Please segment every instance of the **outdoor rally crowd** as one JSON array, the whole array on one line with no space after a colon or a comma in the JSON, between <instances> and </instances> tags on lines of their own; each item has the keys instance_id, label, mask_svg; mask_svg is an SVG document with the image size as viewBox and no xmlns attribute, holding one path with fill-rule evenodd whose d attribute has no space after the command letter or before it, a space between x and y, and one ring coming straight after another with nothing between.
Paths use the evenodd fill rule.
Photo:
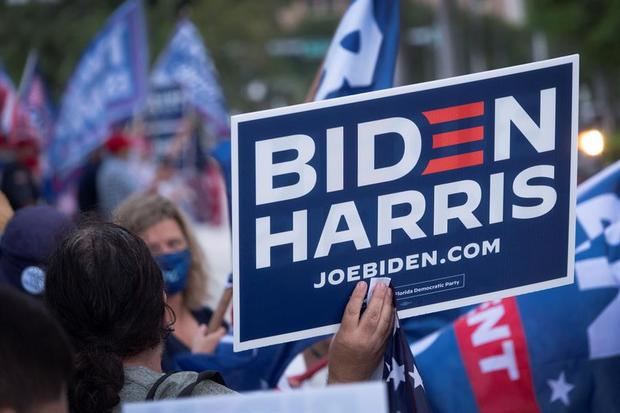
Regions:
<instances>
[{"instance_id":1,"label":"outdoor rally crowd","mask_svg":"<svg viewBox=\"0 0 620 413\"><path fill-rule=\"evenodd\" d=\"M4 371L0 377L0 411L35 412L99 412L120 411L120 403L182 396L231 393L218 374L179 371L174 359L180 355L213 353L229 327L222 319L215 328L207 328L214 311L204 305L208 274L204 254L193 233L192 225L174 202L158 193L157 179L144 191L138 191L132 174L128 174L131 139L121 134L115 134L106 141L104 159L94 173L83 173L78 197L90 215L79 215L72 219L39 201L40 190L36 178L36 144L20 144L14 152L15 159L4 168L2 206L3 229L0 262L0 323L3 327L0 351ZM329 383L359 382L369 378L382 358L387 336L391 330L394 310L391 289L379 286L361 318L360 313L367 287L362 281L354 291L343 316L341 329L332 341L329 352Z\"/></svg>"}]
</instances>

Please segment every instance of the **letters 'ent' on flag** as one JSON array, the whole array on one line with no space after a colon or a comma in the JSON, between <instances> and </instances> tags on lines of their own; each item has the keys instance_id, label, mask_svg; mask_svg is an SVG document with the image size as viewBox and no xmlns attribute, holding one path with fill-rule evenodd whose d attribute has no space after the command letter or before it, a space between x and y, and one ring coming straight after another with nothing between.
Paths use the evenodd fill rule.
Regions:
<instances>
[{"instance_id":1,"label":"letters 'ent' on flag","mask_svg":"<svg viewBox=\"0 0 620 413\"><path fill-rule=\"evenodd\" d=\"M53 132L54 122L54 110L52 100L48 88L39 68L37 53L30 53L26 65L18 93L20 101L29 118L31 124L42 147L46 147L50 140Z\"/></svg>"},{"instance_id":2,"label":"letters 'ent' on flag","mask_svg":"<svg viewBox=\"0 0 620 413\"><path fill-rule=\"evenodd\" d=\"M141 0L127 0L107 21L104 26L84 52L69 81L68 86L62 101L53 139L49 148L49 158L52 169L57 173L67 173L80 164L88 154L102 144L114 123L131 117L144 104L147 88L147 75L148 53L144 12Z\"/></svg>"},{"instance_id":3,"label":"letters 'ent' on flag","mask_svg":"<svg viewBox=\"0 0 620 413\"><path fill-rule=\"evenodd\" d=\"M620 300L620 161L579 186L577 197L577 216L575 284L480 305L450 325L413 344L412 348L423 376L428 398L434 412L488 413L493 412L533 413L538 412L616 412L620 411Z\"/></svg>"},{"instance_id":4,"label":"letters 'ent' on flag","mask_svg":"<svg viewBox=\"0 0 620 413\"><path fill-rule=\"evenodd\" d=\"M229 115L224 96L218 82L216 70L208 51L205 47L198 30L189 20L183 19L178 23L175 31L168 45L159 57L151 75L151 83L155 86L161 87L170 86L175 84L180 86L185 94L188 101L204 117L207 127L218 139L229 139Z\"/></svg>"}]
</instances>

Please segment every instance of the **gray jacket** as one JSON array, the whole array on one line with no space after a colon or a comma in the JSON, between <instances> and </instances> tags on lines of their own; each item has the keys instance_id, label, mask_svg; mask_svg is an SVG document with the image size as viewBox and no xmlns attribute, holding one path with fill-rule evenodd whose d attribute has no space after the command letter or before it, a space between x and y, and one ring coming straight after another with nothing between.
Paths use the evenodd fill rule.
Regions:
<instances>
[{"instance_id":1,"label":"gray jacket","mask_svg":"<svg viewBox=\"0 0 620 413\"><path fill-rule=\"evenodd\" d=\"M133 367L125 367L125 383L120 393L121 404L114 409L114 413L121 413L122 403L144 401L150 389L153 385L163 374L151 370L145 367L139 366ZM180 372L170 376L159 385L155 394L155 400L175 398L185 387L195 382L198 374L194 372ZM224 386L210 380L206 380L199 383L195 388L191 395L211 395L230 394L235 392Z\"/></svg>"}]
</instances>

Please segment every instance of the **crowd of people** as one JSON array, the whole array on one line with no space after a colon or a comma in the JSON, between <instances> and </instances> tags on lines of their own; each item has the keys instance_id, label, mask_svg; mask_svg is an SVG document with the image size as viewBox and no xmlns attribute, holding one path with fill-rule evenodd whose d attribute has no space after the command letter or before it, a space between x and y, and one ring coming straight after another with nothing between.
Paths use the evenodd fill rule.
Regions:
<instances>
[{"instance_id":1,"label":"crowd of people","mask_svg":"<svg viewBox=\"0 0 620 413\"><path fill-rule=\"evenodd\" d=\"M203 249L196 239L191 220L170 192L158 190L158 183L169 182L171 163L164 160L162 169L150 183L140 177L131 158L131 140L122 134L113 134L102 149L94 153L77 178L77 199L82 212L69 216L44 202L42 186L38 183L39 165L31 159L39 150L32 142L18 145L13 152L14 158L3 167L0 209L0 316L7 331L0 336L0 355L5 371L0 377L0 412L118 412L124 402L202 395L234 393L216 371L182 371L176 358L213 354L230 327L222 316L206 305L207 284L210 276ZM393 297L390 288L379 285L362 313L367 284L360 282L353 292L343 316L341 328L331 341L328 353L328 384L368 380L381 361L394 317Z\"/></svg>"}]
</instances>

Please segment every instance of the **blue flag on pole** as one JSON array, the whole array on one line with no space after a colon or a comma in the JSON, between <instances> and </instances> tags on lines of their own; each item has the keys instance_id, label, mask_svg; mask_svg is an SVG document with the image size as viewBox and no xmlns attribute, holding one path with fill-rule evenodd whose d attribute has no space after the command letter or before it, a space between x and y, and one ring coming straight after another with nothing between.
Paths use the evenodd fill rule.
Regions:
<instances>
[{"instance_id":1,"label":"blue flag on pole","mask_svg":"<svg viewBox=\"0 0 620 413\"><path fill-rule=\"evenodd\" d=\"M147 75L148 53L144 14L141 0L127 0L108 20L105 25L85 51L71 77L62 101L53 139L49 148L49 158L52 169L56 172L66 173L80 164L88 154L102 144L111 126L116 122L130 118L144 103L147 87Z\"/></svg>"},{"instance_id":2,"label":"blue flag on pole","mask_svg":"<svg viewBox=\"0 0 620 413\"><path fill-rule=\"evenodd\" d=\"M487 413L494 412L620 412L620 406L620 283L620 161L580 186L577 198L577 224L575 268L576 283L568 286L482 304L447 327L416 343L412 347L424 379L428 398L435 412Z\"/></svg>"},{"instance_id":3,"label":"blue flag on pole","mask_svg":"<svg viewBox=\"0 0 620 413\"><path fill-rule=\"evenodd\" d=\"M392 87L398 51L400 18L399 16L399 0L354 0L343 16L330 46L323 64L320 81L315 98L317 100L349 95Z\"/></svg>"},{"instance_id":4,"label":"blue flag on pole","mask_svg":"<svg viewBox=\"0 0 620 413\"><path fill-rule=\"evenodd\" d=\"M22 105L27 113L31 124L42 147L46 147L50 141L53 132L54 124L54 111L52 99L45 81L40 70L38 62L38 57L36 53L31 53L28 58L19 91L19 98Z\"/></svg>"},{"instance_id":5,"label":"blue flag on pole","mask_svg":"<svg viewBox=\"0 0 620 413\"><path fill-rule=\"evenodd\" d=\"M205 47L198 30L189 20L182 20L178 24L170 42L158 59L151 75L151 82L158 87L164 87L178 84L183 90L189 103L198 110L205 119L210 130L220 139L229 139L229 130L228 111L225 100L217 79L217 74L213 63L208 51Z\"/></svg>"}]
</instances>

